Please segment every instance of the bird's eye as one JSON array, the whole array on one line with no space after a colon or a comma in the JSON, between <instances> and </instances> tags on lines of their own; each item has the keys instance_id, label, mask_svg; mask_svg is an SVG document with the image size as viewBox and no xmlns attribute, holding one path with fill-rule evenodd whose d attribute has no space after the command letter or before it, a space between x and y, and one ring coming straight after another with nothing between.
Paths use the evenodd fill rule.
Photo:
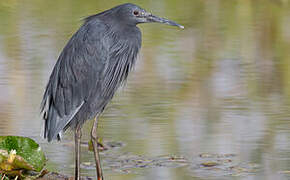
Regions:
<instances>
[{"instance_id":1,"label":"bird's eye","mask_svg":"<svg viewBox=\"0 0 290 180\"><path fill-rule=\"evenodd\" d=\"M139 11L136 10L132 13L136 16L139 15Z\"/></svg>"}]
</instances>

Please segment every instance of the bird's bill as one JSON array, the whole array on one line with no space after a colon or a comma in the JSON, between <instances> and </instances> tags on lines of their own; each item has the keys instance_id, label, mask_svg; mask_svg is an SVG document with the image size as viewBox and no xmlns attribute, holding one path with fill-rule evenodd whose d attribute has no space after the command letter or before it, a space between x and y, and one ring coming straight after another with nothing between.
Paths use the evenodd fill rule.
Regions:
<instances>
[{"instance_id":1,"label":"bird's bill","mask_svg":"<svg viewBox=\"0 0 290 180\"><path fill-rule=\"evenodd\" d=\"M150 22L154 22L161 23L173 26L176 26L182 29L184 29L184 26L181 25L176 23L176 22L163 18L150 14L149 13L146 17L147 21Z\"/></svg>"}]
</instances>

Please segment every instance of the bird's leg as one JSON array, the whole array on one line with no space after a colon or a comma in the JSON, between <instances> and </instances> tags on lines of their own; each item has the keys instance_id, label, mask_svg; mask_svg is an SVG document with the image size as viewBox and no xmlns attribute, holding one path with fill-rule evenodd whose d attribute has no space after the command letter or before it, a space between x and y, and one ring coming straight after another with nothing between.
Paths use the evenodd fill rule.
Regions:
<instances>
[{"instance_id":1,"label":"bird's leg","mask_svg":"<svg viewBox=\"0 0 290 180\"><path fill-rule=\"evenodd\" d=\"M98 149L98 145L97 130L98 116L96 116L95 120L94 118L94 122L91 132L91 138L92 140L94 153L96 166L97 180L104 180L103 177L101 166L99 154Z\"/></svg>"},{"instance_id":2,"label":"bird's leg","mask_svg":"<svg viewBox=\"0 0 290 180\"><path fill-rule=\"evenodd\" d=\"M81 126L78 125L75 130L75 180L80 180L80 143L82 134L81 133Z\"/></svg>"}]
</instances>

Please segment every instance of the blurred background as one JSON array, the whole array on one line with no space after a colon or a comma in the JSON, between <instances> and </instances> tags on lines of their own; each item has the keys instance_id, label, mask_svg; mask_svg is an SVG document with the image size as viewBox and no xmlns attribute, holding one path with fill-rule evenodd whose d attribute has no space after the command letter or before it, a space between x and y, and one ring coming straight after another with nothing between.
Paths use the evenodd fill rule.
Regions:
<instances>
[{"instance_id":1,"label":"blurred background","mask_svg":"<svg viewBox=\"0 0 290 180\"><path fill-rule=\"evenodd\" d=\"M152 13L175 21L185 26L184 30L158 24L140 24L143 36L142 48L135 70L130 75L126 86L119 91L102 116L99 123L99 135L105 140L123 142L126 146L108 153L107 156L126 153L154 158L165 155L175 155L185 157L193 164L175 168L164 167L139 169L128 173L114 171L104 163L105 177L111 180L130 180L165 179L169 180L208 179L233 179L225 174L206 173L195 170L195 160L201 153L226 154L234 154L238 163L253 163L260 168L256 173L233 177L236 179L288 179L290 172L290 15L290 0L282 0L155 0L137 1L130 1L139 5ZM31 137L41 144L48 158L47 169L70 175L74 173L74 151L72 133L68 130L62 142L48 143L40 137L42 122L39 112L39 107L46 83L61 50L72 35L79 27L86 16L100 12L127 1L117 0L112 1L102 0L57 0L52 1L38 0L0 0L0 135L18 135ZM82 155L84 162L94 162L93 156L84 146ZM88 141L88 135L92 122L87 122L83 129L83 141ZM92 168L83 168L82 175L94 176L96 170ZM106 156L102 153L101 157L105 160Z\"/></svg>"}]
</instances>

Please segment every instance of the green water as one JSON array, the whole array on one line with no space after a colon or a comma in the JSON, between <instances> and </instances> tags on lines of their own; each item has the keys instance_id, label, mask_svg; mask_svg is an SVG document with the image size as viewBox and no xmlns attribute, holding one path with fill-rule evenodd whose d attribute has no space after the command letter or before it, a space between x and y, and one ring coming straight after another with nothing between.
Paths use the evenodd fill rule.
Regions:
<instances>
[{"instance_id":1,"label":"green water","mask_svg":"<svg viewBox=\"0 0 290 180\"><path fill-rule=\"evenodd\" d=\"M119 91L100 119L99 134L104 140L123 142L124 146L102 154L106 180L130 180L165 179L169 180L210 179L290 179L286 172L290 170L290 25L290 0L163 0L129 1L139 5L157 15L171 19L185 26L184 30L158 24L143 24L138 26L142 29L143 39L142 48L135 70L131 73L126 86ZM78 29L84 17L105 10L126 1L87 0L89 1L73 0L46 1L42 0L0 0L0 135L17 135L28 136L40 142L49 159L47 168L72 176L74 160L72 132L67 131L62 142L48 143L40 137L42 122L39 113L39 106L46 82L60 52L73 33ZM198 171L194 167L199 165L198 158L201 153L226 154L234 154L238 163L254 163L259 167L257 172L249 174L233 176L208 170ZM136 156L140 155L151 158L167 155L175 155L184 157L192 163L180 167L161 167L128 169L128 172L113 169L108 158L124 155ZM93 162L93 155L83 147L82 162ZM83 127L84 141L88 140L91 122L89 122ZM94 176L95 172L93 168L82 168L82 175Z\"/></svg>"}]
</instances>

